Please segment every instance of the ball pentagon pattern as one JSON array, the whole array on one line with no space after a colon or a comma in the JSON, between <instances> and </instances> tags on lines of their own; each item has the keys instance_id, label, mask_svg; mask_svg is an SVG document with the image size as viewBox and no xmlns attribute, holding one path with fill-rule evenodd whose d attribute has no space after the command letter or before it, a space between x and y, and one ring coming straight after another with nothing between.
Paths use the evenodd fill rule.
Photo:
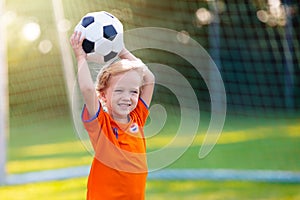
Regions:
<instances>
[{"instance_id":1,"label":"ball pentagon pattern","mask_svg":"<svg viewBox=\"0 0 300 200\"><path fill-rule=\"evenodd\" d=\"M123 25L116 17L109 13L104 11L99 11L101 12L96 12L88 13L84 16L82 18L75 28L75 31L78 31L82 33L82 37L86 37L85 38L82 45L84 51L88 54L88 58L97 58L98 61L101 60L105 62L111 61L117 57L117 56L124 47L123 36Z\"/></svg>"}]
</instances>

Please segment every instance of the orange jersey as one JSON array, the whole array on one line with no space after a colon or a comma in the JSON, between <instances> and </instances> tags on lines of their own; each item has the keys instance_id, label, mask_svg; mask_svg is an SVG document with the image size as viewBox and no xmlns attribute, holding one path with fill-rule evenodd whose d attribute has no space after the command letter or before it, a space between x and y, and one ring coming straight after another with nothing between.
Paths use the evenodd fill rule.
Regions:
<instances>
[{"instance_id":1,"label":"orange jersey","mask_svg":"<svg viewBox=\"0 0 300 200\"><path fill-rule=\"evenodd\" d=\"M138 105L130 114L130 122L127 124L120 124L113 120L108 113L103 111L101 106L96 116L90 119L86 108L83 109L82 118L85 127L89 135L95 154L91 168L88 181L87 200L97 200L101 199L108 200L118 199L127 200L140 200L144 199L145 189L147 174L146 147L143 129L145 123L148 115L148 108L141 98L139 100Z\"/></svg>"}]
</instances>

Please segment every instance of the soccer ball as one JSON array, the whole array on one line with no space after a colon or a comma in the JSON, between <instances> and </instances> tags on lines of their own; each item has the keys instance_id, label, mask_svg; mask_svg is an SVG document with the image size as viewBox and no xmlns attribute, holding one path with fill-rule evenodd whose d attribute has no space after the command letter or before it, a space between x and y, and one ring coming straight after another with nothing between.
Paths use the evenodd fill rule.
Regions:
<instances>
[{"instance_id":1,"label":"soccer ball","mask_svg":"<svg viewBox=\"0 0 300 200\"><path fill-rule=\"evenodd\" d=\"M80 31L85 38L82 45L84 50L87 54L87 59L91 61L95 61L100 63L112 61L121 51L124 47L123 36L123 25L116 17L109 13L104 11L94 12L86 14L80 21L76 27L75 26L75 31Z\"/></svg>"}]
</instances>

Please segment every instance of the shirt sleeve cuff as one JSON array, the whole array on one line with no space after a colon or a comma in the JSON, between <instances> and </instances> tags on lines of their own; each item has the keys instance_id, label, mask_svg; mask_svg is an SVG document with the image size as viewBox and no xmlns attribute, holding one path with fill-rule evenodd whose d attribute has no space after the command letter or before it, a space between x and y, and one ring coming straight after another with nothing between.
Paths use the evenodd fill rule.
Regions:
<instances>
[{"instance_id":1,"label":"shirt sleeve cuff","mask_svg":"<svg viewBox=\"0 0 300 200\"><path fill-rule=\"evenodd\" d=\"M141 98L139 98L140 100L147 109L148 111L149 107L145 101Z\"/></svg>"},{"instance_id":2,"label":"shirt sleeve cuff","mask_svg":"<svg viewBox=\"0 0 300 200\"><path fill-rule=\"evenodd\" d=\"M101 109L101 105L99 101L99 103L98 110L95 115L90 117L90 116L87 109L85 103L84 105L81 116L83 122L86 123L94 121L99 115Z\"/></svg>"}]
</instances>

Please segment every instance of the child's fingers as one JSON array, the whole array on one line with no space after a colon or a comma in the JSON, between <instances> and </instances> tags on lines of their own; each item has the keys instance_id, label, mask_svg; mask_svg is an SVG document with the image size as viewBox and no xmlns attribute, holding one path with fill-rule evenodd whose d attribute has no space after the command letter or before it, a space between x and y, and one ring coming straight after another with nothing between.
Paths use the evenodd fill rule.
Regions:
<instances>
[{"instance_id":1,"label":"child's fingers","mask_svg":"<svg viewBox=\"0 0 300 200\"><path fill-rule=\"evenodd\" d=\"M70 42L72 46L75 46L76 42L77 32L75 32L71 35L70 40Z\"/></svg>"},{"instance_id":2,"label":"child's fingers","mask_svg":"<svg viewBox=\"0 0 300 200\"><path fill-rule=\"evenodd\" d=\"M84 41L85 37L82 37L82 33L80 32L76 32L76 39L78 44L81 45L82 45L83 41Z\"/></svg>"},{"instance_id":3,"label":"child's fingers","mask_svg":"<svg viewBox=\"0 0 300 200\"><path fill-rule=\"evenodd\" d=\"M81 46L82 44L85 39L85 38L80 31L79 35L80 33L79 37L80 41L79 39L80 43Z\"/></svg>"},{"instance_id":4,"label":"child's fingers","mask_svg":"<svg viewBox=\"0 0 300 200\"><path fill-rule=\"evenodd\" d=\"M83 34L80 32L75 31L72 35L70 39L70 44L71 42L72 47L78 47L82 45L83 41L85 38L80 36Z\"/></svg>"}]
</instances>

